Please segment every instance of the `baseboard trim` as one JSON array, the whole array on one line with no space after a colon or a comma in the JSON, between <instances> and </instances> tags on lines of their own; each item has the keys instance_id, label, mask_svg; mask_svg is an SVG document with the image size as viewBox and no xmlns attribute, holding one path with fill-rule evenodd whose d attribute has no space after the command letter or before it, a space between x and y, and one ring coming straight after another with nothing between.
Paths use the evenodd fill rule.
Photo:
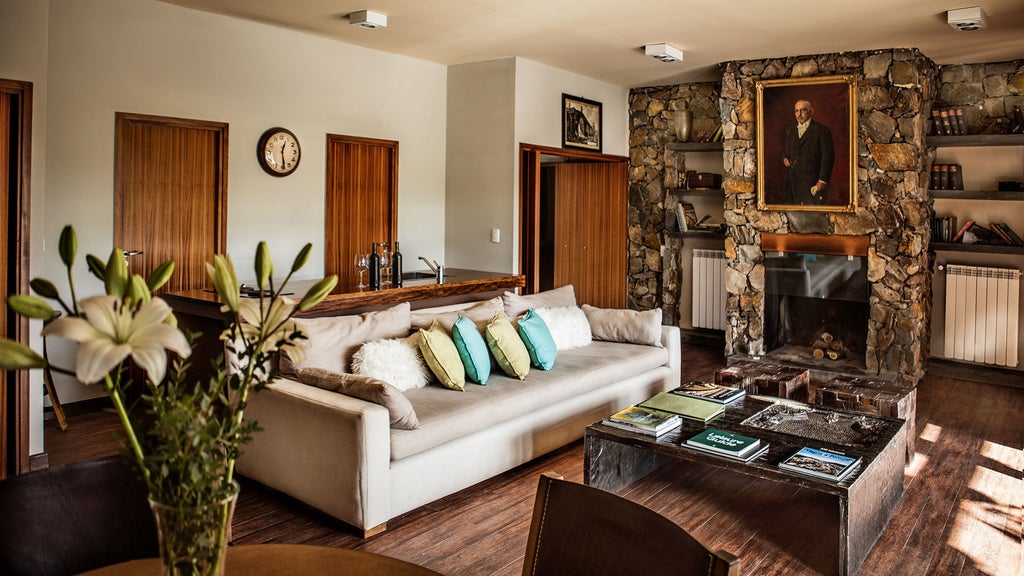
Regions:
<instances>
[{"instance_id":1,"label":"baseboard trim","mask_svg":"<svg viewBox=\"0 0 1024 576\"><path fill-rule=\"evenodd\" d=\"M1018 388L1024 388L1024 371L1016 369L982 365L941 358L929 358L927 372L932 375L983 383L1001 385Z\"/></svg>"}]
</instances>

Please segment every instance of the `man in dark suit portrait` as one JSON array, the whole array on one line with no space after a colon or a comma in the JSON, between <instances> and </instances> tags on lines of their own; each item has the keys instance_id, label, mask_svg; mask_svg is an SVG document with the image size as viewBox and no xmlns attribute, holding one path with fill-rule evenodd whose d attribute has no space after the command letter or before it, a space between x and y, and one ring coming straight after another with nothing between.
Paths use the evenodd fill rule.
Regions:
<instances>
[{"instance_id":1,"label":"man in dark suit portrait","mask_svg":"<svg viewBox=\"0 0 1024 576\"><path fill-rule=\"evenodd\" d=\"M831 132L826 126L812 119L813 107L808 100L798 100L793 108L797 124L787 130L785 141L785 150L783 162L786 167L784 185L785 203L795 205L821 205L826 203L828 198L828 186L831 178L835 155Z\"/></svg>"}]
</instances>

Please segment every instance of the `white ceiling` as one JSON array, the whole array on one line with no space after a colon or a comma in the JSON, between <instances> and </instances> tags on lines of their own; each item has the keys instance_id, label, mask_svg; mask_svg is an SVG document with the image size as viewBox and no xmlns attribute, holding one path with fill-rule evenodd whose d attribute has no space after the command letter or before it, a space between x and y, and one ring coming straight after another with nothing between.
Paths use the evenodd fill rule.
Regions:
<instances>
[{"instance_id":1,"label":"white ceiling","mask_svg":"<svg viewBox=\"0 0 1024 576\"><path fill-rule=\"evenodd\" d=\"M517 56L625 87L664 85L719 79L718 62L889 48L916 48L939 64L995 62L1024 59L1024 0L992 0L963 4L953 0L237 0L163 0L173 4L299 30L366 47L448 65ZM980 5L988 16L988 30L957 32L946 24L946 10ZM348 24L347 14L367 9L388 14L387 29L367 30ZM643 55L644 44L669 43L685 51L684 62L663 63Z\"/></svg>"}]
</instances>

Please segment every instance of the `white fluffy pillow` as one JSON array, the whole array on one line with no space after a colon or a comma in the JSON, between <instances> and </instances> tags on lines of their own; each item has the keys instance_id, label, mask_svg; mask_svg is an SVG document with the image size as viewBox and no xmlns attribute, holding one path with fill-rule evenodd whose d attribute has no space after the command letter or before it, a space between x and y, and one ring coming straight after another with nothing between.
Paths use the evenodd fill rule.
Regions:
<instances>
[{"instance_id":1,"label":"white fluffy pillow","mask_svg":"<svg viewBox=\"0 0 1024 576\"><path fill-rule=\"evenodd\" d=\"M426 367L417 349L410 344L407 339L387 339L368 342L362 345L352 358L352 373L379 379L389 384L402 391L425 387L428 382Z\"/></svg>"},{"instance_id":2,"label":"white fluffy pillow","mask_svg":"<svg viewBox=\"0 0 1024 576\"><path fill-rule=\"evenodd\" d=\"M591 327L582 309L576 306L565 306L561 307L535 308L534 312L543 319L550 332L558 351L566 350L589 345L592 341Z\"/></svg>"}]
</instances>

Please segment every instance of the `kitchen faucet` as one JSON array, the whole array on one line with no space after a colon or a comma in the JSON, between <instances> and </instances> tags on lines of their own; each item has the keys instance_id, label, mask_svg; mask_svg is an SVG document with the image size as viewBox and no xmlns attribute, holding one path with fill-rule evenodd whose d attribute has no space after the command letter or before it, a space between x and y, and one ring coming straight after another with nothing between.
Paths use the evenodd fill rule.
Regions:
<instances>
[{"instance_id":1,"label":"kitchen faucet","mask_svg":"<svg viewBox=\"0 0 1024 576\"><path fill-rule=\"evenodd\" d=\"M444 281L444 266L440 264L435 260L433 262L422 256L417 257L423 261L434 274L435 274L437 283L441 285Z\"/></svg>"}]
</instances>

